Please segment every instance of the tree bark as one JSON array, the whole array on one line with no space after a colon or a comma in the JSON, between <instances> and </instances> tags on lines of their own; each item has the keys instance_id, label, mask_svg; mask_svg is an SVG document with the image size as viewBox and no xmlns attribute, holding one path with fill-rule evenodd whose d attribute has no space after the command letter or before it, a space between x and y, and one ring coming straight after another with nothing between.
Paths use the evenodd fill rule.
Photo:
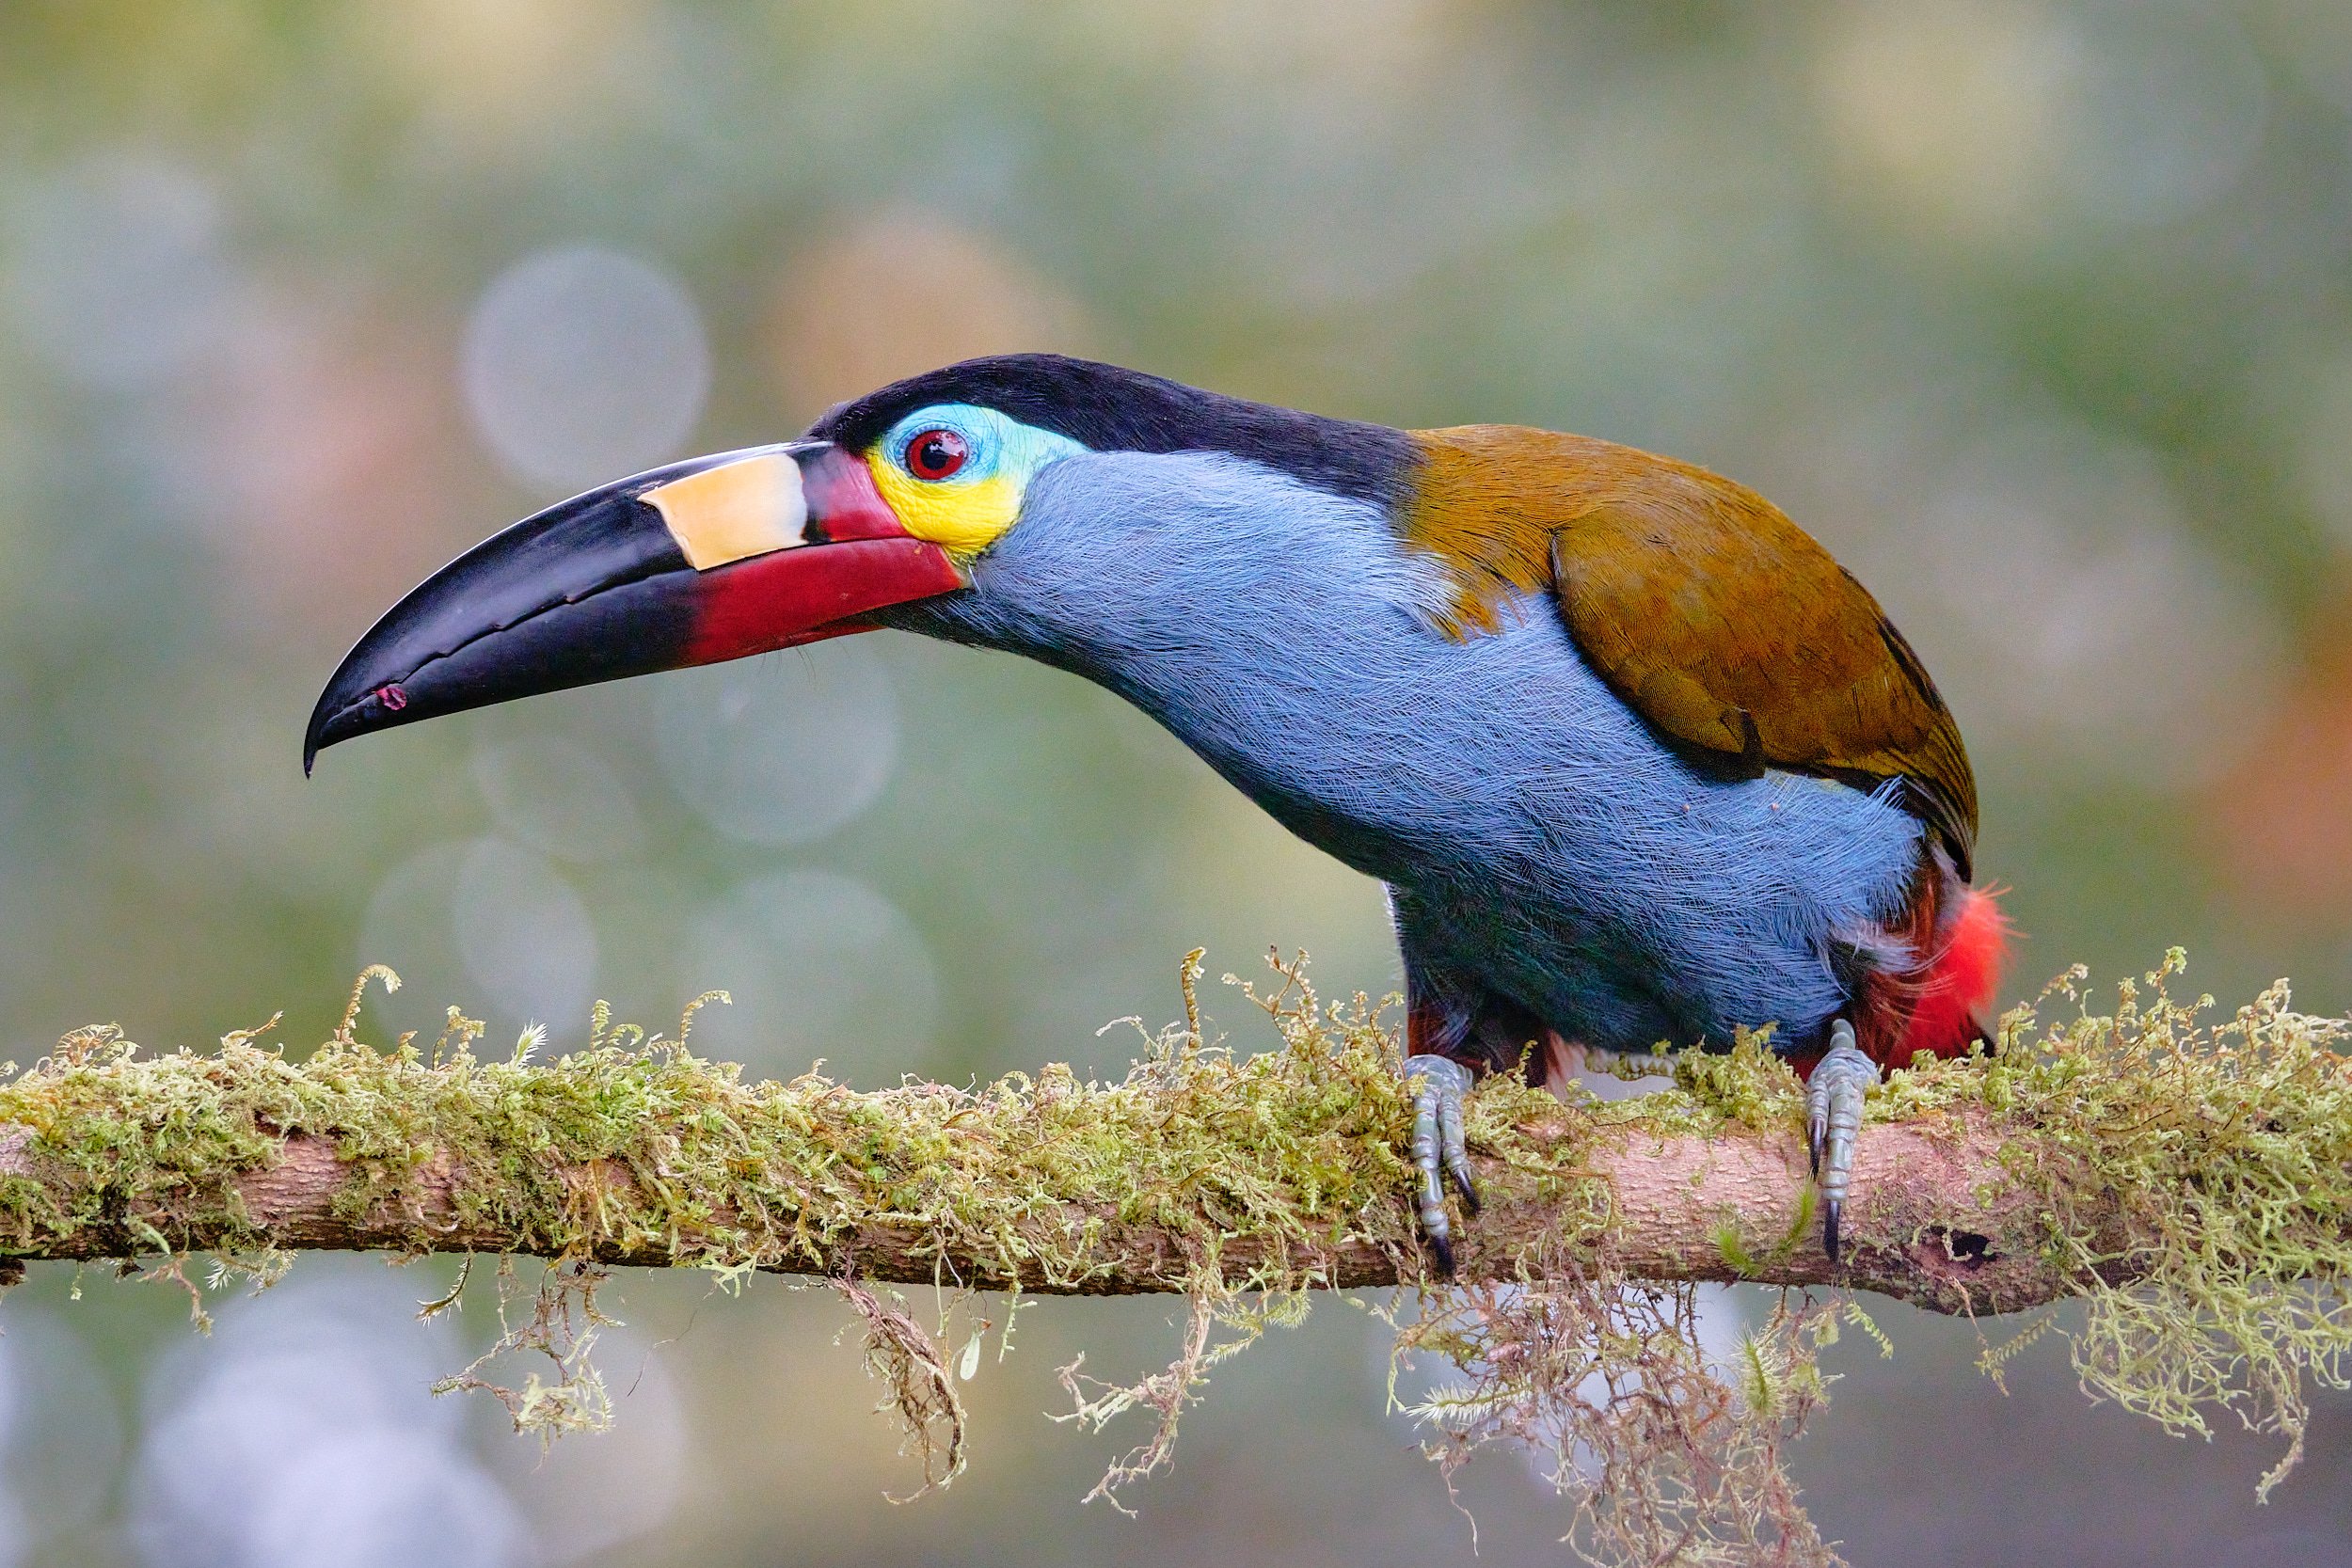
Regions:
<instances>
[{"instance_id":1,"label":"tree bark","mask_svg":"<svg viewBox=\"0 0 2352 1568\"><path fill-rule=\"evenodd\" d=\"M1518 1159L1473 1156L1486 1206L1476 1218L1457 1222L1464 1279L1509 1278L1524 1258L1602 1253L1627 1278L1852 1286L1946 1312L1999 1313L2073 1294L2082 1284L2045 1259L2045 1202L2013 1175L2031 1129L1994 1129L1977 1110L1864 1129L1846 1220L1849 1253L1841 1267L1825 1258L1806 1198L1806 1153L1796 1131L1697 1135L1627 1125L1599 1128L1566 1107L1518 1121ZM622 1161L557 1148L414 1144L395 1188L331 1131L266 1135L242 1158L159 1187L144 1173L43 1159L41 1145L72 1146L75 1128L0 1124L0 1197L13 1191L16 1234L0 1229L0 1259L93 1260L180 1250L273 1248L560 1255L627 1267L710 1261L691 1229L652 1238L642 1226L598 1226L598 1194L626 1196L646 1178ZM1118 1197L1088 1182L1041 1191L1027 1168L1033 1235L1089 1236L1078 1266L1053 1277L1007 1267L1002 1247L947 1247L922 1215L882 1201L788 1259L760 1260L759 1267L897 1282L953 1281L1049 1293L1138 1293L1184 1289L1199 1233L1118 1218ZM1397 1184L1392 1212L1306 1243L1243 1222L1227 1227L1217 1256L1225 1278L1244 1281L1279 1247L1287 1272L1318 1286L1368 1287L1428 1279L1426 1258L1411 1240L1408 1186ZM485 1162L526 1161L541 1183L572 1195L571 1215L590 1217L561 1231L537 1215L497 1220L459 1196ZM1606 1207L1598 1236L1559 1205L1556 1183L1528 1174L1557 1157ZM868 1098L834 1088L828 1097L839 1113L907 1091ZM60 1227L39 1213L106 1213L104 1222ZM2069 1207L2074 1227L2102 1218L2095 1203ZM1238 1144L1224 1157L1245 1167L1253 1152ZM643 1130L659 1146L671 1131L654 1124Z\"/></svg>"}]
</instances>

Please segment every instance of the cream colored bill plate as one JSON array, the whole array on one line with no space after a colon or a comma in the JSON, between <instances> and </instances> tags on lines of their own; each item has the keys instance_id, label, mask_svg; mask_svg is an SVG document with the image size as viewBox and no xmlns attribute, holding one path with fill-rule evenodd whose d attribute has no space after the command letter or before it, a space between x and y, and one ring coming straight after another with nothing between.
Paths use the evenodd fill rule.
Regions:
<instances>
[{"instance_id":1,"label":"cream colored bill plate","mask_svg":"<svg viewBox=\"0 0 2352 1568\"><path fill-rule=\"evenodd\" d=\"M707 469L644 492L642 499L656 508L691 566L700 572L743 559L803 545L807 511L799 465L788 455L768 452Z\"/></svg>"}]
</instances>

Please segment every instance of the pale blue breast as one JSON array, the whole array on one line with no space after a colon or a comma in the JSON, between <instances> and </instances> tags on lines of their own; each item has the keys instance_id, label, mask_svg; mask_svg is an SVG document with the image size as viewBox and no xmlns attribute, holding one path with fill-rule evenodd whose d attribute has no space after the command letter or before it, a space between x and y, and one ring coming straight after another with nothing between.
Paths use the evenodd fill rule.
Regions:
<instances>
[{"instance_id":1,"label":"pale blue breast","mask_svg":"<svg viewBox=\"0 0 2352 1568\"><path fill-rule=\"evenodd\" d=\"M1453 641L1417 614L1439 602L1431 566L1410 558L1378 513L1222 454L1072 457L1038 477L1018 523L975 567L975 593L894 614L908 628L1024 653L1093 678L1136 702L1300 836L1393 886L1412 958L1478 979L1579 1039L1619 1047L1726 1035L1732 1023L1781 1022L1786 1036L1808 1037L1844 1000L1826 956L1829 940L1899 909L1916 863L1922 829L1896 805L1840 784L1780 774L1738 784L1706 781L1667 752L1586 667L1548 602L1530 600L1503 632Z\"/></svg>"}]
</instances>

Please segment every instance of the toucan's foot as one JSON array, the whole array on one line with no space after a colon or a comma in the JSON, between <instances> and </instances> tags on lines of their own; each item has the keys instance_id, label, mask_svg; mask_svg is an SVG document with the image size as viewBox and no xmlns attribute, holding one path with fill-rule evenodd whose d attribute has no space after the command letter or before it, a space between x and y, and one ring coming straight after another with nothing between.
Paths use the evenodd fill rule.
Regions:
<instances>
[{"instance_id":1,"label":"toucan's foot","mask_svg":"<svg viewBox=\"0 0 2352 1568\"><path fill-rule=\"evenodd\" d=\"M1444 1202L1444 1177L1451 1176L1460 1192L1467 1214L1475 1215L1480 1204L1469 1167L1464 1132L1464 1097L1473 1079L1470 1069L1448 1057L1428 1053L1408 1057L1404 1069L1413 1099L1415 1116L1410 1150L1421 1179L1418 1212L1422 1228L1428 1239L1440 1275L1450 1279L1454 1273L1451 1221Z\"/></svg>"},{"instance_id":2,"label":"toucan's foot","mask_svg":"<svg viewBox=\"0 0 2352 1568\"><path fill-rule=\"evenodd\" d=\"M1878 1065L1857 1048L1851 1023L1840 1018L1832 1022L1830 1048L1812 1069L1807 1091L1811 1164L1823 1208L1823 1245L1832 1262L1839 1260L1842 1209L1849 1190L1856 1143L1867 1092L1882 1082Z\"/></svg>"}]
</instances>

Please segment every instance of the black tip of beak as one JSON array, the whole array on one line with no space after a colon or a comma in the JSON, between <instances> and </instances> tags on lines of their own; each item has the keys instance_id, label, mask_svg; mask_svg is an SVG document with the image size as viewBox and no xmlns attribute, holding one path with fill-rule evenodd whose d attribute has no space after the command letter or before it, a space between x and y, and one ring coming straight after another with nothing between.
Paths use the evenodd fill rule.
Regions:
<instances>
[{"instance_id":1,"label":"black tip of beak","mask_svg":"<svg viewBox=\"0 0 2352 1568\"><path fill-rule=\"evenodd\" d=\"M306 778L311 776L319 752L342 740L400 721L386 717L406 704L405 691L396 682L362 694L356 702L337 689L341 683L331 684L315 707L305 733L302 768Z\"/></svg>"},{"instance_id":2,"label":"black tip of beak","mask_svg":"<svg viewBox=\"0 0 2352 1568\"><path fill-rule=\"evenodd\" d=\"M344 657L317 702L304 735L304 769L309 777L322 750L356 736L530 694L669 667L687 635L690 610L662 580L693 576L675 541L643 493L671 480L726 460L722 455L655 471L564 501L499 533L441 569L389 610Z\"/></svg>"},{"instance_id":3,"label":"black tip of beak","mask_svg":"<svg viewBox=\"0 0 2352 1568\"><path fill-rule=\"evenodd\" d=\"M303 750L303 769L306 779L312 775L319 752L361 732L368 726L363 716L367 703L354 705L342 689L346 684L343 677L353 663L348 657L316 705L305 731Z\"/></svg>"},{"instance_id":4,"label":"black tip of beak","mask_svg":"<svg viewBox=\"0 0 2352 1568\"><path fill-rule=\"evenodd\" d=\"M396 681L355 693L348 689L361 672L359 654L368 645L364 641L346 659L317 702L305 731L302 763L306 778L311 776L318 753L326 748L383 724L387 717L406 705L405 691ZM379 661L371 658L364 663L372 666Z\"/></svg>"}]
</instances>

